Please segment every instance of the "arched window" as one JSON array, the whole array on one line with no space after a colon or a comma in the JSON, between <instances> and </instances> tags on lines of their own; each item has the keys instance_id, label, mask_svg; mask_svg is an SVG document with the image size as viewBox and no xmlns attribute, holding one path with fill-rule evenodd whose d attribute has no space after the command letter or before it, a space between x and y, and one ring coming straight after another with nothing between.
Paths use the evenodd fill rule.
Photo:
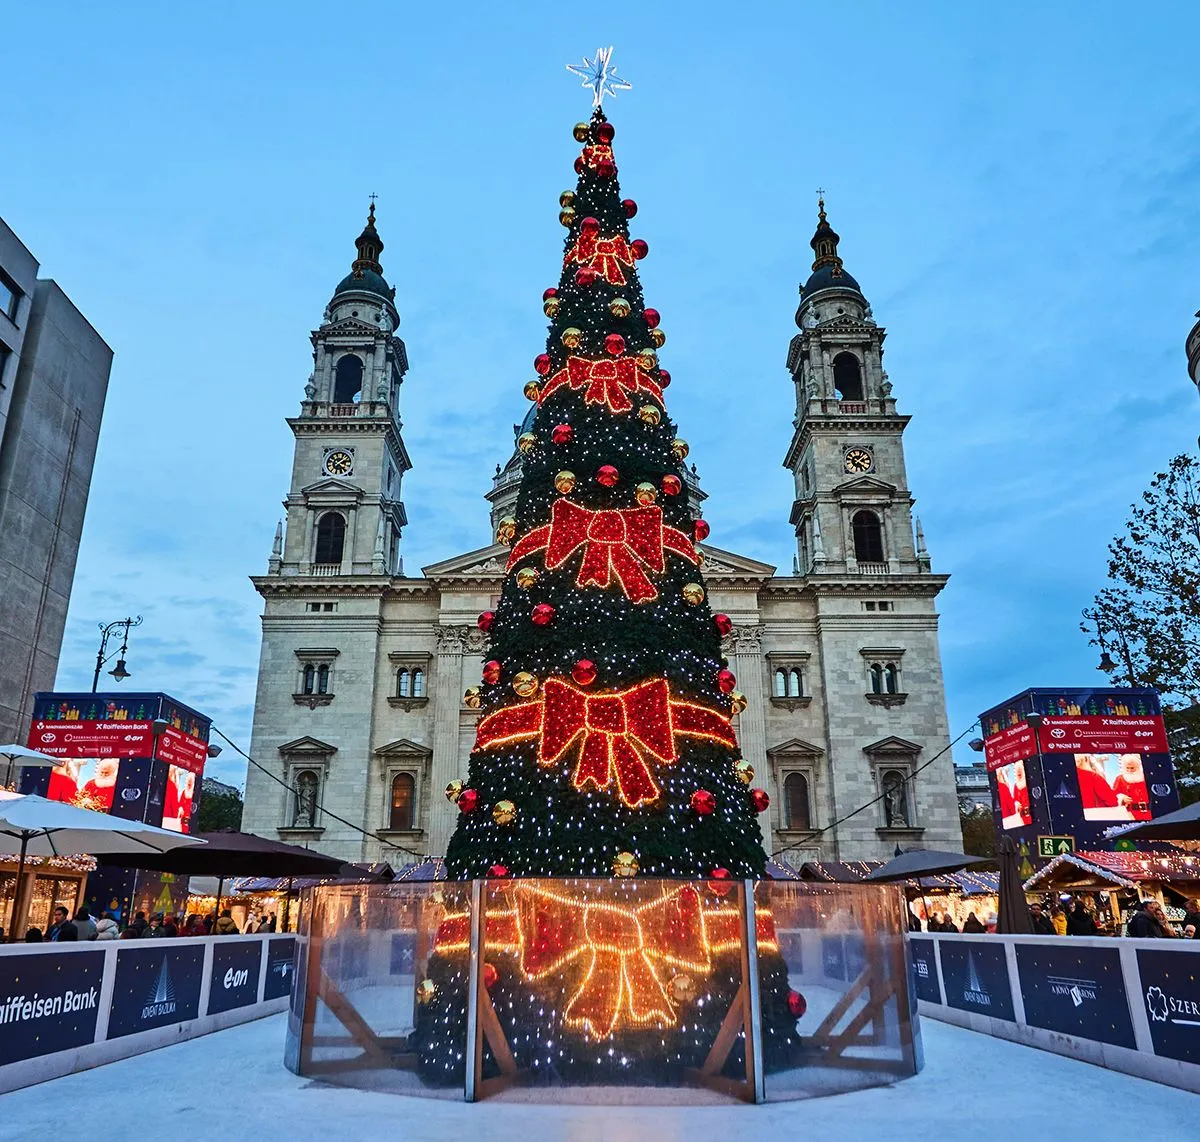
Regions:
<instances>
[{"instance_id":1,"label":"arched window","mask_svg":"<svg viewBox=\"0 0 1200 1142\"><path fill-rule=\"evenodd\" d=\"M796 830L807 830L811 828L811 819L808 781L806 775L799 773L790 773L784 780L784 797L786 809L786 828Z\"/></svg>"},{"instance_id":2,"label":"arched window","mask_svg":"<svg viewBox=\"0 0 1200 1142\"><path fill-rule=\"evenodd\" d=\"M883 799L885 822L888 827L906 827L910 825L908 810L905 775L898 770L888 770L882 775L881 784Z\"/></svg>"},{"instance_id":3,"label":"arched window","mask_svg":"<svg viewBox=\"0 0 1200 1142\"><path fill-rule=\"evenodd\" d=\"M860 364L856 356L849 352L842 352L833 359L834 386L841 400L863 401L864 394Z\"/></svg>"},{"instance_id":4,"label":"arched window","mask_svg":"<svg viewBox=\"0 0 1200 1142\"><path fill-rule=\"evenodd\" d=\"M393 778L391 786L391 800L389 828L395 831L405 831L413 829L413 806L414 780L411 775L402 773Z\"/></svg>"},{"instance_id":5,"label":"arched window","mask_svg":"<svg viewBox=\"0 0 1200 1142\"><path fill-rule=\"evenodd\" d=\"M787 688L787 675L785 670L781 668L774 671L774 676L773 693L775 697L785 697Z\"/></svg>"},{"instance_id":6,"label":"arched window","mask_svg":"<svg viewBox=\"0 0 1200 1142\"><path fill-rule=\"evenodd\" d=\"M397 691L398 697L410 697L411 679L410 672L406 669L402 669L398 672Z\"/></svg>"},{"instance_id":7,"label":"arched window","mask_svg":"<svg viewBox=\"0 0 1200 1142\"><path fill-rule=\"evenodd\" d=\"M318 666L316 674L316 693L323 695L329 693L329 665L322 664Z\"/></svg>"},{"instance_id":8,"label":"arched window","mask_svg":"<svg viewBox=\"0 0 1200 1142\"><path fill-rule=\"evenodd\" d=\"M318 774L310 770L304 770L297 774L295 780L295 799L292 825L296 827L306 827L310 828L315 826L319 786Z\"/></svg>"},{"instance_id":9,"label":"arched window","mask_svg":"<svg viewBox=\"0 0 1200 1142\"><path fill-rule=\"evenodd\" d=\"M345 517L338 512L330 511L321 516L317 524L314 563L319 564L340 564L343 557L346 524Z\"/></svg>"},{"instance_id":10,"label":"arched window","mask_svg":"<svg viewBox=\"0 0 1200 1142\"><path fill-rule=\"evenodd\" d=\"M353 354L347 354L338 360L335 370L335 379L333 403L354 403L360 400L364 367L362 359Z\"/></svg>"},{"instance_id":11,"label":"arched window","mask_svg":"<svg viewBox=\"0 0 1200 1142\"><path fill-rule=\"evenodd\" d=\"M799 697L802 693L802 686L801 673L799 669L793 668L788 672L787 687L787 697Z\"/></svg>"},{"instance_id":12,"label":"arched window","mask_svg":"<svg viewBox=\"0 0 1200 1142\"><path fill-rule=\"evenodd\" d=\"M882 531L879 519L874 512L865 509L857 512L852 519L853 540L856 560L860 563L884 563Z\"/></svg>"},{"instance_id":13,"label":"arched window","mask_svg":"<svg viewBox=\"0 0 1200 1142\"><path fill-rule=\"evenodd\" d=\"M419 668L413 670L412 675L412 696L415 698L420 698L425 696L425 679L423 670Z\"/></svg>"},{"instance_id":14,"label":"arched window","mask_svg":"<svg viewBox=\"0 0 1200 1142\"><path fill-rule=\"evenodd\" d=\"M315 688L315 667L311 664L304 666L302 685L302 693L308 695L314 694Z\"/></svg>"},{"instance_id":15,"label":"arched window","mask_svg":"<svg viewBox=\"0 0 1200 1142\"><path fill-rule=\"evenodd\" d=\"M877 663L870 666L870 683L871 693L880 694L884 692L883 687L884 682L882 665Z\"/></svg>"},{"instance_id":16,"label":"arched window","mask_svg":"<svg viewBox=\"0 0 1200 1142\"><path fill-rule=\"evenodd\" d=\"M898 679L898 671L896 665L892 663L888 663L884 670L884 682L885 692L889 694L895 694L899 692Z\"/></svg>"}]
</instances>

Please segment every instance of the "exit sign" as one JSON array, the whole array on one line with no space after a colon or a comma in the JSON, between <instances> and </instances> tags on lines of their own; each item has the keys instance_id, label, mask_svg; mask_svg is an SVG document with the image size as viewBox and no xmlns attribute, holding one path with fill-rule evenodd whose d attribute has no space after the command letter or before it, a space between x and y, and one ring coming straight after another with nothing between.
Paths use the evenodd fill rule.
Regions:
<instances>
[{"instance_id":1,"label":"exit sign","mask_svg":"<svg viewBox=\"0 0 1200 1142\"><path fill-rule=\"evenodd\" d=\"M1073 853L1075 849L1075 839L1071 836L1049 835L1042 835L1037 838L1039 858L1051 858L1061 855Z\"/></svg>"}]
</instances>

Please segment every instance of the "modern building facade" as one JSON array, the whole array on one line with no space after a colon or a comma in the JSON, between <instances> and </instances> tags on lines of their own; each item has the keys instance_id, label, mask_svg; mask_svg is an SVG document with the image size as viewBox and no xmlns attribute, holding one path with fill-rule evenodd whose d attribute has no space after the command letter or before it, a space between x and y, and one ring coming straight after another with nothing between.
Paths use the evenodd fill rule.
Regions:
<instances>
[{"instance_id":1,"label":"modern building facade","mask_svg":"<svg viewBox=\"0 0 1200 1142\"><path fill-rule=\"evenodd\" d=\"M392 288L383 277L373 215L360 238L351 273L339 283L313 340L314 363L298 416L289 420L297 445L284 527L277 529L267 574L252 579L265 604L251 754L269 773L249 768L243 829L312 844L349 860L402 862L407 854L443 854L457 813L442 793L448 782L465 774L478 714L463 704L464 690L478 684L486 640L475 619L497 601L508 549L490 544L406 575L398 547L405 516L399 488L410 463L400 431L399 394L408 365ZM797 543L791 575L742 555L703 545L711 606L734 619L725 650L750 705L736 721L741 749L772 798L762 820L767 848L789 862L890 857L897 846L957 847L961 842L934 603L947 578L933 573L907 481L901 437L910 417L899 412L882 359L884 337L855 279L845 270L822 204L812 272L803 286L787 363L793 382L795 433L784 462L796 479L790 521ZM494 521L510 512L520 480L520 454L515 451L486 494Z\"/></svg>"},{"instance_id":2,"label":"modern building facade","mask_svg":"<svg viewBox=\"0 0 1200 1142\"><path fill-rule=\"evenodd\" d=\"M28 730L34 692L53 689L107 391L113 352L54 280L38 278L39 263L0 218L0 600L0 741L23 741Z\"/></svg>"}]
</instances>

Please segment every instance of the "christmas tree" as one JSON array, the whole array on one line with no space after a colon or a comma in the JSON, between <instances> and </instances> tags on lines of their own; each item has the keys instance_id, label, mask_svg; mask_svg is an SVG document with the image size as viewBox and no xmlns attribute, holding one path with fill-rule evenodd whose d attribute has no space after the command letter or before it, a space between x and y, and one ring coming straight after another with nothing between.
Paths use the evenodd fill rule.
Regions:
<instances>
[{"instance_id":1,"label":"christmas tree","mask_svg":"<svg viewBox=\"0 0 1200 1142\"><path fill-rule=\"evenodd\" d=\"M542 298L551 328L524 395L538 404L530 429L518 439L523 473L515 517L500 521L496 540L511 547L500 602L479 621L492 638L480 685L465 696L481 713L467 777L446 789L461 814L445 860L453 878L618 878L603 883L521 880L488 891L483 982L517 1066L587 1081L663 1081L703 1062L742 983L740 918L732 880L763 876L765 857L757 818L769 801L737 747L733 720L746 703L720 651L731 620L709 608L698 546L710 528L692 513L685 460L689 449L667 412L665 394L672 380L658 358L666 339L656 310L645 305L637 268L649 247L629 232L638 207L621 193L613 149L614 129L598 105L590 122L575 125L577 187L560 195L560 222L567 228L561 276ZM450 889L429 972L417 995L423 1006L414 1040L428 1075L460 1081L470 916L465 892ZM758 920L767 1062L778 1061L796 1044L794 1025L803 1000L789 989L768 912ZM724 1062L730 1074L744 1064L740 1042ZM661 878L692 878L701 884L663 882Z\"/></svg>"}]
</instances>

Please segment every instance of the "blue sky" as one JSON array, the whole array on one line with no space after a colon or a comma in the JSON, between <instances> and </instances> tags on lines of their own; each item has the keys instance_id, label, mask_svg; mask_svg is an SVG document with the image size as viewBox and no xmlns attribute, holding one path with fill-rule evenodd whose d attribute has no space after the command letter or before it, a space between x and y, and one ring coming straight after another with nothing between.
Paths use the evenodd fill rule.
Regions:
<instances>
[{"instance_id":1,"label":"blue sky","mask_svg":"<svg viewBox=\"0 0 1200 1142\"><path fill-rule=\"evenodd\" d=\"M607 43L634 89L611 105L623 189L641 204L636 229L652 246L641 271L648 302L662 311L673 406L706 486L714 544L791 568L790 476L782 467L794 404L785 358L814 222L814 187L823 186L844 257L889 333L886 361L901 410L914 416L905 438L909 477L937 571L954 576L942 597L942 645L953 734L985 708L1027 685L1077 685L1100 680L1077 618L1105 575L1105 547L1134 498L1171 455L1196 446L1198 398L1186 375L1183 343L1200 303L1200 133L1195 58L1200 12L1193 3L946 5L714 4L568 7L550 3L338 6L298 0L283 5L23 5L4 14L0 58L7 94L0 140L0 212L117 352L58 683L87 686L100 622L142 612L128 655L133 686L168 689L247 743L258 654L258 598L246 577L264 570L290 471L292 439L282 418L296 413L311 359L307 335L346 268L372 191L412 366L404 391L405 438L416 467L406 479L405 561L410 570L488 542L485 490L527 406L520 391L544 337L540 292L555 281L562 249L556 196L573 182L571 124L588 114L587 97L563 66ZM210 772L240 782L242 767L226 753Z\"/></svg>"}]
</instances>

